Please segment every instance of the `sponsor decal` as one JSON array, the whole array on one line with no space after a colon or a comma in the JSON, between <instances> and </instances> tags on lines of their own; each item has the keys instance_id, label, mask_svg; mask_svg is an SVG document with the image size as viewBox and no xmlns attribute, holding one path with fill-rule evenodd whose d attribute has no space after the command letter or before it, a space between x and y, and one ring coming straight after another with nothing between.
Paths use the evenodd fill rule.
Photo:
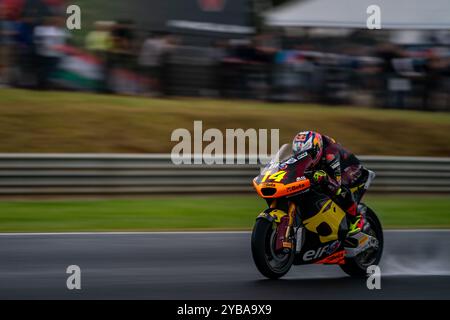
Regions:
<instances>
[{"instance_id":1,"label":"sponsor decal","mask_svg":"<svg viewBox=\"0 0 450 320\"><path fill-rule=\"evenodd\" d=\"M298 160L299 160L307 156L309 154L306 152L304 152L302 153L296 157L297 159Z\"/></svg>"},{"instance_id":2,"label":"sponsor decal","mask_svg":"<svg viewBox=\"0 0 450 320\"><path fill-rule=\"evenodd\" d=\"M309 261L317 259L321 257L325 254L326 255L328 255L336 251L340 246L340 242L341 241L337 240L332 243L319 248L320 249L314 250L309 250L304 253L303 258L304 261Z\"/></svg>"},{"instance_id":3,"label":"sponsor decal","mask_svg":"<svg viewBox=\"0 0 450 320\"><path fill-rule=\"evenodd\" d=\"M267 182L268 183L264 183L264 187L276 187L276 184L275 183L271 183Z\"/></svg>"},{"instance_id":4,"label":"sponsor decal","mask_svg":"<svg viewBox=\"0 0 450 320\"><path fill-rule=\"evenodd\" d=\"M326 254L331 254L337 250L340 246L341 242L338 240L337 240L333 242L326 251Z\"/></svg>"},{"instance_id":5,"label":"sponsor decal","mask_svg":"<svg viewBox=\"0 0 450 320\"><path fill-rule=\"evenodd\" d=\"M309 154L306 152L301 153L301 154L294 157L289 158L288 160L284 162L279 165L279 169L283 170L287 168L287 166L293 164L298 161L307 156Z\"/></svg>"},{"instance_id":6,"label":"sponsor decal","mask_svg":"<svg viewBox=\"0 0 450 320\"><path fill-rule=\"evenodd\" d=\"M304 184L298 184L300 185L290 186L292 187L288 187L285 189L289 192L292 192L303 189L304 188Z\"/></svg>"}]
</instances>

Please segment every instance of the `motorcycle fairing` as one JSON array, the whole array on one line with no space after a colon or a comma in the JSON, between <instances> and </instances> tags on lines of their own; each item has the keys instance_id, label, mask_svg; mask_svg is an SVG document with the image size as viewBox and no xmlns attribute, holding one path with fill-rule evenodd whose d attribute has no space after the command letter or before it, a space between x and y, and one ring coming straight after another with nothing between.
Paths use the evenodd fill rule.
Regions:
<instances>
[{"instance_id":1,"label":"motorcycle fairing","mask_svg":"<svg viewBox=\"0 0 450 320\"><path fill-rule=\"evenodd\" d=\"M280 223L282 217L286 216L287 214L286 212L282 211L283 210L269 208L259 214L257 218L263 218L268 220L272 222Z\"/></svg>"},{"instance_id":2,"label":"motorcycle fairing","mask_svg":"<svg viewBox=\"0 0 450 320\"><path fill-rule=\"evenodd\" d=\"M312 264L316 263L329 264L343 264L345 253L341 240L344 239L348 229L345 212L334 202L324 194L317 192L311 191L301 196L297 202L302 218L302 226L304 226L304 237L302 245L300 249L297 253L293 264Z\"/></svg>"},{"instance_id":3,"label":"motorcycle fairing","mask_svg":"<svg viewBox=\"0 0 450 320\"><path fill-rule=\"evenodd\" d=\"M335 203L330 199L326 201L319 212L310 218L303 221L303 223L306 229L319 235L319 239L321 243L325 243L339 238L339 232L341 224L345 218L345 212Z\"/></svg>"},{"instance_id":4,"label":"motorcycle fairing","mask_svg":"<svg viewBox=\"0 0 450 320\"><path fill-rule=\"evenodd\" d=\"M296 252L294 260L294 265L315 264L340 264L344 263L343 259L345 258L345 250L343 244L340 240L333 240L326 243L322 243L319 239L317 234L310 231L306 229L304 235L303 244L299 252Z\"/></svg>"},{"instance_id":5,"label":"motorcycle fairing","mask_svg":"<svg viewBox=\"0 0 450 320\"><path fill-rule=\"evenodd\" d=\"M276 198L294 195L307 190L311 187L311 181L304 176L305 172L310 166L312 163L312 158L306 154L296 158L293 157L282 163L271 163L262 170L260 175L254 178L253 183L255 189L261 198Z\"/></svg>"},{"instance_id":6,"label":"motorcycle fairing","mask_svg":"<svg viewBox=\"0 0 450 320\"><path fill-rule=\"evenodd\" d=\"M344 249L342 249L328 256L323 259L316 262L314 263L317 264L345 264L346 250Z\"/></svg>"}]
</instances>

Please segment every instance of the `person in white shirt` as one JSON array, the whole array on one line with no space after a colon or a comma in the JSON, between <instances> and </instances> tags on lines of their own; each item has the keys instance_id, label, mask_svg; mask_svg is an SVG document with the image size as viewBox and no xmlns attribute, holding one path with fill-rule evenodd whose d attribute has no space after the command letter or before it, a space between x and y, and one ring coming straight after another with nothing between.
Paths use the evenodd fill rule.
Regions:
<instances>
[{"instance_id":1,"label":"person in white shirt","mask_svg":"<svg viewBox=\"0 0 450 320\"><path fill-rule=\"evenodd\" d=\"M51 81L52 74L58 66L60 60L63 56L63 52L59 49L66 44L67 39L69 36L63 26L63 19L59 17L49 17L44 19L44 23L34 29L34 39L38 61L38 87L41 89L49 89L51 86Z\"/></svg>"},{"instance_id":2,"label":"person in white shirt","mask_svg":"<svg viewBox=\"0 0 450 320\"><path fill-rule=\"evenodd\" d=\"M165 76L164 64L168 54L174 49L176 40L169 35L163 36L150 36L144 41L137 61L144 71L146 76L150 78L152 83L152 89L161 94L163 94L165 90Z\"/></svg>"}]
</instances>

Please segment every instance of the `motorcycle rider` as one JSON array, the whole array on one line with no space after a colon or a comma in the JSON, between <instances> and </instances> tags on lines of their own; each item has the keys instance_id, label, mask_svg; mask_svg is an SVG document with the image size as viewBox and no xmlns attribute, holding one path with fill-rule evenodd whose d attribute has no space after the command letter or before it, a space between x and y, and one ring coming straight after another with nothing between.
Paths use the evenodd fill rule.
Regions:
<instances>
[{"instance_id":1,"label":"motorcycle rider","mask_svg":"<svg viewBox=\"0 0 450 320\"><path fill-rule=\"evenodd\" d=\"M332 138L313 131L301 131L294 138L292 148L295 156L306 152L313 158L313 165L311 169L314 171L313 179L316 183L320 184L325 192L346 212L349 224L349 229L347 237L354 235L361 231L363 220L361 214L358 209L358 204L376 174L363 167L357 157L338 143Z\"/></svg>"}]
</instances>

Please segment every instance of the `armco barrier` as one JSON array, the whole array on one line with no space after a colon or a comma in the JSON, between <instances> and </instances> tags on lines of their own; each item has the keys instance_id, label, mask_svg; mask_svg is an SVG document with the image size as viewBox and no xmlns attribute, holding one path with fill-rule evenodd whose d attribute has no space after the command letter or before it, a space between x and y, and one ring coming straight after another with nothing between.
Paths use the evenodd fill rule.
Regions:
<instances>
[{"instance_id":1,"label":"armco barrier","mask_svg":"<svg viewBox=\"0 0 450 320\"><path fill-rule=\"evenodd\" d=\"M252 178L257 175L260 165L175 165L171 162L170 155L160 154L141 155L127 154L0 154L0 195L50 195L65 194L69 195L86 194L167 194L171 193L252 192ZM376 172L377 176L371 189L372 192L413 192L450 193L450 158L400 157L360 156L365 166Z\"/></svg>"}]
</instances>

